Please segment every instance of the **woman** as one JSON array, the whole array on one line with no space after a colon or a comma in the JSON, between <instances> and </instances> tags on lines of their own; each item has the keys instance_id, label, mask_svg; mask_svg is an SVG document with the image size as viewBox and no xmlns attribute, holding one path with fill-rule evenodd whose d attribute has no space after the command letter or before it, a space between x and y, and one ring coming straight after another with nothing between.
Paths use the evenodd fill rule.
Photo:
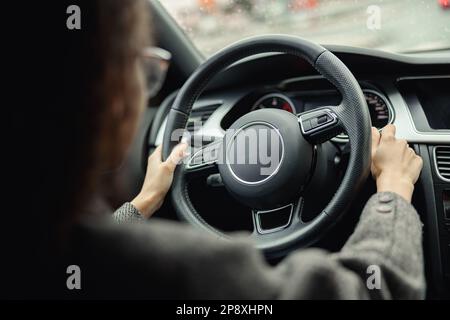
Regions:
<instances>
[{"instance_id":1,"label":"woman","mask_svg":"<svg viewBox=\"0 0 450 320\"><path fill-rule=\"evenodd\" d=\"M147 41L149 27L145 2L138 0L95 0L80 5L84 23L80 32L67 32L63 37L65 63L63 88L57 101L62 107L54 116L57 121L42 118L42 154L45 165L39 197L42 214L29 217L26 241L27 252L32 254L23 259L42 272L36 277L25 272L13 280L20 287L20 280L26 288L11 294L18 296L58 297L189 298L265 298L311 299L425 298L424 266L421 239L422 225L416 212L410 203L415 183L421 171L422 161L404 140L395 139L395 126L389 125L380 133L372 128L372 173L377 185L377 193L370 198L354 232L340 252L332 254L319 249L300 250L293 252L276 267L269 266L247 238L238 238L233 241L220 240L195 231L183 224L154 219L148 223L139 223L151 216L158 209L170 187L176 163L184 156L186 145L177 146L167 161L162 162L160 147L148 159L147 174L141 192L111 216L102 212L90 213L89 207L97 193L100 171L117 165L125 155L132 140L140 113L144 106L145 89L140 55ZM82 290L67 290L67 265L79 265L82 272ZM381 271L380 289L371 289L366 284L369 265L377 265ZM132 221L137 223L116 223Z\"/></svg>"}]
</instances>

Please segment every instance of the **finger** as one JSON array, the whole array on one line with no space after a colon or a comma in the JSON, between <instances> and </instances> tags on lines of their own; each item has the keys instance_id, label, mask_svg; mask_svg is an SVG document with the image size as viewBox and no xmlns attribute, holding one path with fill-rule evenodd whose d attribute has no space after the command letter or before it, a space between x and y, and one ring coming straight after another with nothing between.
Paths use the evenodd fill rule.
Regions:
<instances>
[{"instance_id":1,"label":"finger","mask_svg":"<svg viewBox=\"0 0 450 320\"><path fill-rule=\"evenodd\" d=\"M372 149L372 156L374 155L379 144L380 140L380 134L377 128L372 127L371 131L372 135L372 146L371 151Z\"/></svg>"},{"instance_id":2,"label":"finger","mask_svg":"<svg viewBox=\"0 0 450 320\"><path fill-rule=\"evenodd\" d=\"M396 143L401 146L404 147L404 148L406 151L409 147L408 143L406 139L396 139Z\"/></svg>"},{"instance_id":3,"label":"finger","mask_svg":"<svg viewBox=\"0 0 450 320\"><path fill-rule=\"evenodd\" d=\"M403 160L408 160L410 156L410 153L408 149L409 147L407 141L404 139L397 139L393 141L394 145L394 146L399 153L399 156L401 156Z\"/></svg>"},{"instance_id":4,"label":"finger","mask_svg":"<svg viewBox=\"0 0 450 320\"><path fill-rule=\"evenodd\" d=\"M186 143L182 142L174 147L169 157L164 163L168 168L170 170L173 172L175 169L177 164L179 164L182 159L187 155L187 149L188 145Z\"/></svg>"},{"instance_id":5,"label":"finger","mask_svg":"<svg viewBox=\"0 0 450 320\"><path fill-rule=\"evenodd\" d=\"M160 162L162 162L162 144L161 144L151 153L153 154L150 154L149 158L156 159Z\"/></svg>"},{"instance_id":6,"label":"finger","mask_svg":"<svg viewBox=\"0 0 450 320\"><path fill-rule=\"evenodd\" d=\"M393 140L395 137L396 132L396 128L393 124L389 124L382 129L381 136L381 141L386 140Z\"/></svg>"},{"instance_id":7,"label":"finger","mask_svg":"<svg viewBox=\"0 0 450 320\"><path fill-rule=\"evenodd\" d=\"M423 167L423 160L421 156L417 155L416 156L415 158L417 163L418 169L420 171L421 171Z\"/></svg>"},{"instance_id":8,"label":"finger","mask_svg":"<svg viewBox=\"0 0 450 320\"><path fill-rule=\"evenodd\" d=\"M415 172L415 176L413 182L414 183L416 183L420 175L420 173L423 167L423 161L421 157L416 155L411 165L411 169L415 171L412 172Z\"/></svg>"}]
</instances>

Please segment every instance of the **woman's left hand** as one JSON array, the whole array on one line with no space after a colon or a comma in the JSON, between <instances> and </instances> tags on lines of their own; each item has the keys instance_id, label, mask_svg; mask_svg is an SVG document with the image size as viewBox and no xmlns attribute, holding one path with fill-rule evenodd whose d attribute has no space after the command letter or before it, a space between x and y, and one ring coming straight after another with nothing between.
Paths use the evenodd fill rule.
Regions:
<instances>
[{"instance_id":1,"label":"woman's left hand","mask_svg":"<svg viewBox=\"0 0 450 320\"><path fill-rule=\"evenodd\" d=\"M146 174L143 186L140 192L131 202L145 218L149 218L153 213L161 207L165 196L169 190L173 179L173 174L178 163L187 155L186 151L188 147L186 143L179 143L172 151L168 159L163 162L161 153L162 147L158 146L153 153L149 156L148 161Z\"/></svg>"}]
</instances>

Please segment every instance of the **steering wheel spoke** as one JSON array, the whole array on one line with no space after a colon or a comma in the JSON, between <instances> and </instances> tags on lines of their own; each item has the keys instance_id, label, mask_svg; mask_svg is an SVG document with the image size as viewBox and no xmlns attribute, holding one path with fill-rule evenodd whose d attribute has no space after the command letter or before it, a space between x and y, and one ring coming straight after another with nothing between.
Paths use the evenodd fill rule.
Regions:
<instances>
[{"instance_id":1,"label":"steering wheel spoke","mask_svg":"<svg viewBox=\"0 0 450 320\"><path fill-rule=\"evenodd\" d=\"M335 107L323 107L316 109L298 114L298 120L302 133L306 140L313 144L319 144L331 139L341 133L343 129L341 120Z\"/></svg>"},{"instance_id":2,"label":"steering wheel spoke","mask_svg":"<svg viewBox=\"0 0 450 320\"><path fill-rule=\"evenodd\" d=\"M302 221L301 216L303 208L303 199L301 196L298 200L276 208L263 210L252 209L252 214L254 229L253 236L255 237L273 234L279 232L286 231L291 228L301 228L305 223Z\"/></svg>"},{"instance_id":3,"label":"steering wheel spoke","mask_svg":"<svg viewBox=\"0 0 450 320\"><path fill-rule=\"evenodd\" d=\"M254 228L254 232L261 235L265 234L272 233L282 230L288 227L291 223L293 218L294 206L293 204L289 204L284 206L277 208L269 210L252 210Z\"/></svg>"},{"instance_id":4,"label":"steering wheel spoke","mask_svg":"<svg viewBox=\"0 0 450 320\"><path fill-rule=\"evenodd\" d=\"M219 159L219 150L222 145L222 140L218 140L208 144L199 148L196 148L192 154L188 159L185 168L185 172L188 174L207 174L218 171L217 166Z\"/></svg>"}]
</instances>

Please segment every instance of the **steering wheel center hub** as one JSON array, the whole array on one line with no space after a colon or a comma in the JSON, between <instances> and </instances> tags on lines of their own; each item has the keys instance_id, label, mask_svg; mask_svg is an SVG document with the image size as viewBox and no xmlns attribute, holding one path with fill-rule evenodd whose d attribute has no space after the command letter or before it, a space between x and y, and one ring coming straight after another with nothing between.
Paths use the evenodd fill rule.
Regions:
<instances>
[{"instance_id":1,"label":"steering wheel center hub","mask_svg":"<svg viewBox=\"0 0 450 320\"><path fill-rule=\"evenodd\" d=\"M269 208L284 204L297 194L306 181L311 168L313 148L302 136L296 116L286 111L274 109L264 109L251 112L238 119L228 130L223 141L222 154L219 158L224 160L218 165L224 183L229 192L242 202L254 208Z\"/></svg>"},{"instance_id":2,"label":"steering wheel center hub","mask_svg":"<svg viewBox=\"0 0 450 320\"><path fill-rule=\"evenodd\" d=\"M284 158L284 141L278 129L269 123L263 122L252 122L239 129L232 135L230 143L227 144L226 157L230 172L240 182L246 184L257 184L268 180L277 173Z\"/></svg>"}]
</instances>

